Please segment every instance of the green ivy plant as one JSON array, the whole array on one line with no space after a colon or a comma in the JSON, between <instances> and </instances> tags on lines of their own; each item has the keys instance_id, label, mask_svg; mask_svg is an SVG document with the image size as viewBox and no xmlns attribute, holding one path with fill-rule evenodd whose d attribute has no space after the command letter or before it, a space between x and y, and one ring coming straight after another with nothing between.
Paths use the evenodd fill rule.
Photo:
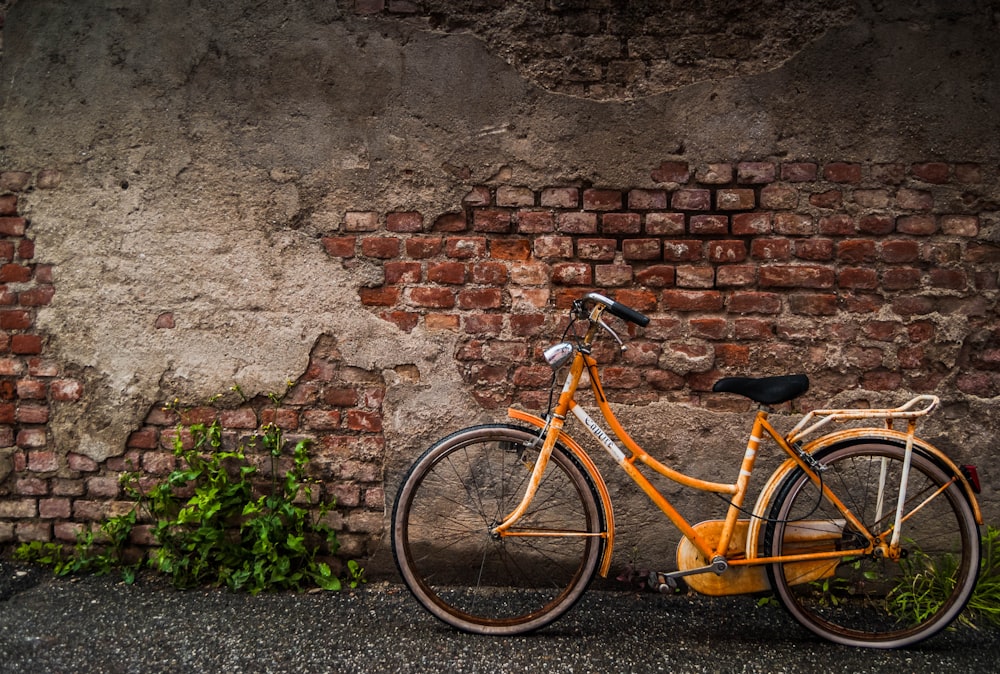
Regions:
<instances>
[{"instance_id":1,"label":"green ivy plant","mask_svg":"<svg viewBox=\"0 0 1000 674\"><path fill-rule=\"evenodd\" d=\"M139 473L126 473L121 477L128 493L136 499L136 506L129 513L106 520L96 533L88 529L81 533L71 553L57 543L30 542L19 547L18 558L52 566L58 575L80 572L104 573L120 568L127 582L133 581L140 564L126 561L125 551L132 529L140 519L150 521L158 545L147 560L148 565L169 577L175 586L185 588L203 585L218 585L255 594L264 590L341 589L342 582L324 559L333 556L339 547L336 531L322 520L335 506L335 499L318 503L314 511L308 507L313 501L313 483L307 475L309 441L304 438L291 445L278 425L267 423L233 449L226 449L223 429L218 421L178 426L172 446L179 466L146 493L140 488ZM347 583L353 588L364 582L364 569L353 560L347 563ZM270 463L266 476L248 457L248 450L261 450ZM290 453L291 467L282 475L280 461ZM272 394L268 396L277 408L284 396ZM238 386L231 389L248 402ZM262 478L269 476L266 488L261 489Z\"/></svg>"}]
</instances>

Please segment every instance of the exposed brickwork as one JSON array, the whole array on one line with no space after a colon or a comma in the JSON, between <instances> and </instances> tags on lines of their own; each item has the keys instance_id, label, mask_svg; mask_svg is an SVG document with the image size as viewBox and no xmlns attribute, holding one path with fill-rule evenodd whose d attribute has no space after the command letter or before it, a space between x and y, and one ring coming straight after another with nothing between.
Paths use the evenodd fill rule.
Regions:
<instances>
[{"instance_id":1,"label":"exposed brickwork","mask_svg":"<svg viewBox=\"0 0 1000 674\"><path fill-rule=\"evenodd\" d=\"M349 212L342 230L324 239L327 251L336 258L363 256L384 266L383 284L359 289L361 303L402 329L453 330L464 340L456 355L474 395L488 408L515 403L537 408L545 401L543 376L528 376L540 353L558 333L563 309L584 293L596 289L650 314L655 321L646 330L631 329L630 351L617 358L624 369L606 383L619 401L640 403L663 398L697 402L714 378L726 374L772 374L803 370L813 374L815 401L846 387L932 391L947 387L984 398L1000 394L1000 375L971 348L956 368L943 365L953 340L944 324L950 317L968 321L969 340L993 352L999 339L989 302L980 299L996 294L998 246L979 239L980 214L961 205L974 204L984 187L982 167L964 163L883 164L743 161L697 165L667 160L650 171L659 188L498 185L472 188L447 230L414 224L432 219L411 213ZM876 339L863 328L876 312L885 325ZM394 247L383 242L391 223L412 223L394 231L401 245ZM339 245L356 222L366 222L369 232ZM381 252L398 248L399 255L388 259Z\"/></svg>"}]
</instances>

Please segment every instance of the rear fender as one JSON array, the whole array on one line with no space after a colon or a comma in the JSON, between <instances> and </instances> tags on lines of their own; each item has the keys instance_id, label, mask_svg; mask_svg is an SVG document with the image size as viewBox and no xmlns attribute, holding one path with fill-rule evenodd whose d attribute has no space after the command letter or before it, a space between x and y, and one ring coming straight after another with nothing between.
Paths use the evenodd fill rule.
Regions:
<instances>
[{"instance_id":1,"label":"rear fender","mask_svg":"<svg viewBox=\"0 0 1000 674\"><path fill-rule=\"evenodd\" d=\"M602 577L607 577L610 567L614 545L615 525L610 495L605 482L596 465L590 457L580 445L561 429L557 440L577 459L589 476L598 493L600 506L603 512L606 530L605 535L605 545L599 570ZM546 423L543 419L535 415L519 410L511 408L507 412L511 418L531 425L541 429L545 427Z\"/></svg>"}]
</instances>

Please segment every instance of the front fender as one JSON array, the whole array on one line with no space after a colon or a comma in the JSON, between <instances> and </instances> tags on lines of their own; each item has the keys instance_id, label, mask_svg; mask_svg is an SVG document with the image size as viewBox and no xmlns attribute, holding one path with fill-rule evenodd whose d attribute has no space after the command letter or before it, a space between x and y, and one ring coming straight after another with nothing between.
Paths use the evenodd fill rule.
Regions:
<instances>
[{"instance_id":1,"label":"front fender","mask_svg":"<svg viewBox=\"0 0 1000 674\"><path fill-rule=\"evenodd\" d=\"M600 506L603 511L606 529L605 536L605 546L599 570L602 577L607 577L610 567L614 545L615 530L614 517L610 495L605 482L596 465L583 448L571 437L561 430L557 439L580 463L588 474L598 493ZM537 416L511 407L507 413L511 418L531 425L540 429L546 426L544 419Z\"/></svg>"},{"instance_id":2,"label":"front fender","mask_svg":"<svg viewBox=\"0 0 1000 674\"><path fill-rule=\"evenodd\" d=\"M747 539L746 558L758 558L759 540L761 526L765 521L775 493L786 476L799 465L790 457L776 469L762 488L754 507ZM890 429L867 428L847 429L825 435L805 445L802 450L811 454L841 444L873 440L887 442L905 447L909 437L907 433ZM934 462L943 470L955 477L961 486L973 512L977 524L983 524L981 511L973 488L960 469L944 452L922 439L913 437L913 449Z\"/></svg>"}]
</instances>

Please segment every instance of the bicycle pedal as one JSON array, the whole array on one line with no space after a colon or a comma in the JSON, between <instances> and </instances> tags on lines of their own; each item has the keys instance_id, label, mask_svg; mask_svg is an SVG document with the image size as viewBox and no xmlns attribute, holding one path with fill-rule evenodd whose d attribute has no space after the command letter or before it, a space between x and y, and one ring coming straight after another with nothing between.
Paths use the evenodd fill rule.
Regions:
<instances>
[{"instance_id":1,"label":"bicycle pedal","mask_svg":"<svg viewBox=\"0 0 1000 674\"><path fill-rule=\"evenodd\" d=\"M649 574L647 582L649 587L654 591L664 594L686 594L688 590L687 584L682 578L674 577L666 573L653 571Z\"/></svg>"}]
</instances>

